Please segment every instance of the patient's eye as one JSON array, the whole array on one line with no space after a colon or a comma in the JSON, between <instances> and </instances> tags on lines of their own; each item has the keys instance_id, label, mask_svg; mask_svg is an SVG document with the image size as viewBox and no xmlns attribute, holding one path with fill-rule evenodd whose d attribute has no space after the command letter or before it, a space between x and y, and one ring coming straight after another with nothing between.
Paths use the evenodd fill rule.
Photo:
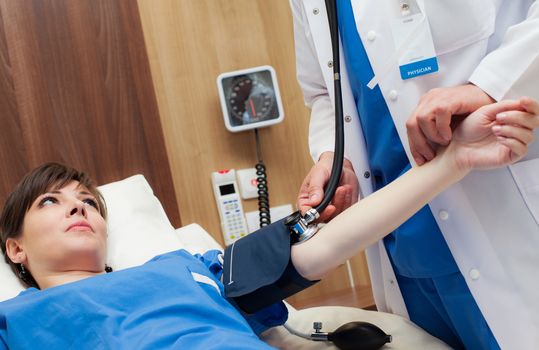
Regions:
<instances>
[{"instance_id":1,"label":"patient's eye","mask_svg":"<svg viewBox=\"0 0 539 350\"><path fill-rule=\"evenodd\" d=\"M83 200L84 203L89 205L95 208L95 209L99 209L98 206L97 201L95 199L91 198L87 198Z\"/></svg>"},{"instance_id":2,"label":"patient's eye","mask_svg":"<svg viewBox=\"0 0 539 350\"><path fill-rule=\"evenodd\" d=\"M39 202L38 206L41 207L47 206L53 204L58 203L58 201L55 197L49 196L44 196Z\"/></svg>"}]
</instances>

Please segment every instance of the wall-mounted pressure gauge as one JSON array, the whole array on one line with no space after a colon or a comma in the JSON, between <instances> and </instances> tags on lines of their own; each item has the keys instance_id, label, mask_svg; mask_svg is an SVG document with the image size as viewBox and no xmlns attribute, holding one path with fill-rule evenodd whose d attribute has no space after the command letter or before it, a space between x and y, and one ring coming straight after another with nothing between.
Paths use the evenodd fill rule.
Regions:
<instances>
[{"instance_id":1,"label":"wall-mounted pressure gauge","mask_svg":"<svg viewBox=\"0 0 539 350\"><path fill-rule=\"evenodd\" d=\"M217 82L224 119L226 127L229 131L234 132L263 127L275 124L281 122L284 117L282 105L275 72L271 66L262 66L219 74Z\"/></svg>"}]
</instances>

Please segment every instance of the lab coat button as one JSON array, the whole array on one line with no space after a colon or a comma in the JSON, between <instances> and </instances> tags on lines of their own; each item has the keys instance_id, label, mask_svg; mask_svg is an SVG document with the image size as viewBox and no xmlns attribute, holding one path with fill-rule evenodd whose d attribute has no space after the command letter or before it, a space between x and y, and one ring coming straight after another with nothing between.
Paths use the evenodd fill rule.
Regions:
<instances>
[{"instance_id":1,"label":"lab coat button","mask_svg":"<svg viewBox=\"0 0 539 350\"><path fill-rule=\"evenodd\" d=\"M448 219L449 217L449 213L445 210L440 210L438 214L439 218L444 221Z\"/></svg>"},{"instance_id":2,"label":"lab coat button","mask_svg":"<svg viewBox=\"0 0 539 350\"><path fill-rule=\"evenodd\" d=\"M319 13L319 9L318 8L314 8L313 10L313 14L316 15L320 14Z\"/></svg>"},{"instance_id":3,"label":"lab coat button","mask_svg":"<svg viewBox=\"0 0 539 350\"><path fill-rule=\"evenodd\" d=\"M366 36L368 41L372 42L373 41L376 39L377 33L374 31L372 30L367 32L367 36Z\"/></svg>"},{"instance_id":4,"label":"lab coat button","mask_svg":"<svg viewBox=\"0 0 539 350\"><path fill-rule=\"evenodd\" d=\"M478 280L480 278L480 274L479 270L475 269L471 269L469 272L469 275L472 280Z\"/></svg>"},{"instance_id":5,"label":"lab coat button","mask_svg":"<svg viewBox=\"0 0 539 350\"><path fill-rule=\"evenodd\" d=\"M401 16L405 17L410 15L411 14L410 5L407 3L405 2L401 4Z\"/></svg>"},{"instance_id":6,"label":"lab coat button","mask_svg":"<svg viewBox=\"0 0 539 350\"><path fill-rule=\"evenodd\" d=\"M398 98L398 92L395 90L390 90L388 95L390 100L392 101L396 101Z\"/></svg>"}]
</instances>

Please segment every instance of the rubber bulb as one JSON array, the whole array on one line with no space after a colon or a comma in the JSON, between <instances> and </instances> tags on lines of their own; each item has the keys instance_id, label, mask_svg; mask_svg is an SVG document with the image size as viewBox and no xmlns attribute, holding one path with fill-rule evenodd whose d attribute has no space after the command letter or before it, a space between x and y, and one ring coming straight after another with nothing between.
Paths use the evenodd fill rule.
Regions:
<instances>
[{"instance_id":1,"label":"rubber bulb","mask_svg":"<svg viewBox=\"0 0 539 350\"><path fill-rule=\"evenodd\" d=\"M338 328L333 332L328 333L328 340L332 341L340 350L376 350L381 348L385 344L391 342L391 335L388 335L378 327L372 324L365 322L356 321L344 324Z\"/></svg>"}]
</instances>

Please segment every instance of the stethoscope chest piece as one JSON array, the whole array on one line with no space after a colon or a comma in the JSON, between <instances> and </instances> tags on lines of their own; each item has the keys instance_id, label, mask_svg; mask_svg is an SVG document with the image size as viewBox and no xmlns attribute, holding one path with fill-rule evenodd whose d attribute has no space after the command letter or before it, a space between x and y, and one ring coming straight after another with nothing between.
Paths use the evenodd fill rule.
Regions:
<instances>
[{"instance_id":1,"label":"stethoscope chest piece","mask_svg":"<svg viewBox=\"0 0 539 350\"><path fill-rule=\"evenodd\" d=\"M306 241L312 237L318 232L319 226L314 222L319 216L318 212L314 209L310 209L307 213L303 215L298 211L295 212L290 215L284 220L284 224L289 228L291 235L293 244L298 244Z\"/></svg>"}]
</instances>

